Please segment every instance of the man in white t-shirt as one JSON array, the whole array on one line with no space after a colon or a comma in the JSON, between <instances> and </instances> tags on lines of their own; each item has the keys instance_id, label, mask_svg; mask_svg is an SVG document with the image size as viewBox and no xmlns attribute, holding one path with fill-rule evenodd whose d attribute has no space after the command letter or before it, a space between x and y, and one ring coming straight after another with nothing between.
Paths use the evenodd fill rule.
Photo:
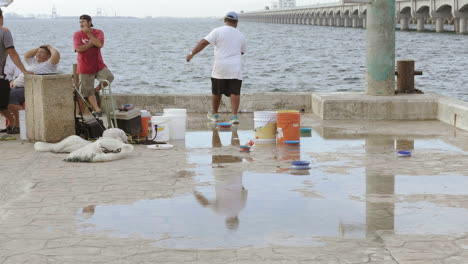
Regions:
<instances>
[{"instance_id":1,"label":"man in white t-shirt","mask_svg":"<svg viewBox=\"0 0 468 264\"><path fill-rule=\"evenodd\" d=\"M15 65L10 56L8 56L6 62L4 70L5 78L9 81L11 81L15 79L22 73L20 69Z\"/></svg>"},{"instance_id":2,"label":"man in white t-shirt","mask_svg":"<svg viewBox=\"0 0 468 264\"><path fill-rule=\"evenodd\" d=\"M190 62L196 54L200 52L210 44L214 46L214 65L212 73L212 113L208 113L208 118L216 122L220 120L218 112L221 100L223 94L231 98L231 110L232 112L231 123L238 124L239 120L237 116L240 102L240 92L242 84L242 69L241 56L247 52L246 47L245 36L237 29L239 17L237 13L233 12L229 12L224 18L225 26L214 29L211 33L198 43L198 44L186 58L187 62Z\"/></svg>"},{"instance_id":3,"label":"man in white t-shirt","mask_svg":"<svg viewBox=\"0 0 468 264\"><path fill-rule=\"evenodd\" d=\"M24 58L27 64L26 69L35 74L49 74L56 73L59 61L60 61L60 53L55 49L49 45L44 45L31 50L25 53ZM23 110L22 105L25 101L24 88L24 74L21 74L10 83L11 90L10 95L8 109L12 114L14 119L8 121L10 121L11 130L6 133L11 134L19 134L19 110Z\"/></svg>"}]
</instances>

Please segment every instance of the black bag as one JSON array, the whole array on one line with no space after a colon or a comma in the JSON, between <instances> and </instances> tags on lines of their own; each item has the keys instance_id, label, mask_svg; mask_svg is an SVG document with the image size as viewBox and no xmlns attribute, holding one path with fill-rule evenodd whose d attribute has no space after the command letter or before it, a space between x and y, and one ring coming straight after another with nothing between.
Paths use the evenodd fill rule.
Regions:
<instances>
[{"instance_id":1,"label":"black bag","mask_svg":"<svg viewBox=\"0 0 468 264\"><path fill-rule=\"evenodd\" d=\"M79 117L76 117L75 121L76 125L76 134L81 137L87 140L90 139L97 139L101 137L102 137L104 130L104 125L102 120L96 119L92 119L84 121Z\"/></svg>"}]
</instances>

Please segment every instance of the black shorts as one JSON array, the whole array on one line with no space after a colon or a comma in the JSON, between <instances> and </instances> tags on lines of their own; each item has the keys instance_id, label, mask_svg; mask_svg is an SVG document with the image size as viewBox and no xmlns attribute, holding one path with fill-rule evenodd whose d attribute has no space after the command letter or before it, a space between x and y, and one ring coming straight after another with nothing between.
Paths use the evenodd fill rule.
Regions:
<instances>
[{"instance_id":1,"label":"black shorts","mask_svg":"<svg viewBox=\"0 0 468 264\"><path fill-rule=\"evenodd\" d=\"M6 110L8 108L10 91L10 84L8 80L0 79L0 111Z\"/></svg>"},{"instance_id":2,"label":"black shorts","mask_svg":"<svg viewBox=\"0 0 468 264\"><path fill-rule=\"evenodd\" d=\"M232 95L240 95L241 88L242 84L242 80L234 79L221 79L211 78L212 84L212 94L215 95L223 95L223 94L228 97Z\"/></svg>"},{"instance_id":3,"label":"black shorts","mask_svg":"<svg viewBox=\"0 0 468 264\"><path fill-rule=\"evenodd\" d=\"M10 93L10 102L8 103L15 105L22 105L25 101L25 89L24 87L20 87L20 88L13 89Z\"/></svg>"}]
</instances>

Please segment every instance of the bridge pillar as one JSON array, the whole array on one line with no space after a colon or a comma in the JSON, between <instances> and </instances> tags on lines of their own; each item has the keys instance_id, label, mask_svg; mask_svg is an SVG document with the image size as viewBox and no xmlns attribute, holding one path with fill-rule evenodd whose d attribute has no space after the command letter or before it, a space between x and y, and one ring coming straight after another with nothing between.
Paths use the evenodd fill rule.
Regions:
<instances>
[{"instance_id":1,"label":"bridge pillar","mask_svg":"<svg viewBox=\"0 0 468 264\"><path fill-rule=\"evenodd\" d=\"M396 20L395 16L396 0L376 0L368 5L367 16L367 45L366 78L366 94L378 96L387 96L395 94L395 34Z\"/></svg>"},{"instance_id":2,"label":"bridge pillar","mask_svg":"<svg viewBox=\"0 0 468 264\"><path fill-rule=\"evenodd\" d=\"M320 20L320 26L326 26L326 18L325 17L321 17Z\"/></svg>"},{"instance_id":3,"label":"bridge pillar","mask_svg":"<svg viewBox=\"0 0 468 264\"><path fill-rule=\"evenodd\" d=\"M328 20L328 26L334 26L334 18L332 17L331 16Z\"/></svg>"},{"instance_id":4,"label":"bridge pillar","mask_svg":"<svg viewBox=\"0 0 468 264\"><path fill-rule=\"evenodd\" d=\"M337 27L341 27L342 25L342 20L339 16L338 18L337 16L335 24Z\"/></svg>"},{"instance_id":5,"label":"bridge pillar","mask_svg":"<svg viewBox=\"0 0 468 264\"><path fill-rule=\"evenodd\" d=\"M358 18L357 17L353 17L352 20L352 26L353 28L357 28L358 26Z\"/></svg>"},{"instance_id":6,"label":"bridge pillar","mask_svg":"<svg viewBox=\"0 0 468 264\"><path fill-rule=\"evenodd\" d=\"M365 30L367 27L367 18L365 17L362 18L362 24L363 22L362 26Z\"/></svg>"},{"instance_id":7,"label":"bridge pillar","mask_svg":"<svg viewBox=\"0 0 468 264\"><path fill-rule=\"evenodd\" d=\"M459 33L460 34L467 34L468 32L468 28L467 17L460 17L459 22L460 23L459 30L460 28Z\"/></svg>"},{"instance_id":8,"label":"bridge pillar","mask_svg":"<svg viewBox=\"0 0 468 264\"><path fill-rule=\"evenodd\" d=\"M400 19L400 30L403 31L408 31L409 29L409 18L403 17L401 18Z\"/></svg>"},{"instance_id":9,"label":"bridge pillar","mask_svg":"<svg viewBox=\"0 0 468 264\"><path fill-rule=\"evenodd\" d=\"M420 32L425 31L425 19L423 18L417 18L417 32L418 30Z\"/></svg>"},{"instance_id":10,"label":"bridge pillar","mask_svg":"<svg viewBox=\"0 0 468 264\"><path fill-rule=\"evenodd\" d=\"M436 20L436 32L441 33L439 32L444 32L444 23L443 25L444 18L440 17L437 17Z\"/></svg>"}]
</instances>

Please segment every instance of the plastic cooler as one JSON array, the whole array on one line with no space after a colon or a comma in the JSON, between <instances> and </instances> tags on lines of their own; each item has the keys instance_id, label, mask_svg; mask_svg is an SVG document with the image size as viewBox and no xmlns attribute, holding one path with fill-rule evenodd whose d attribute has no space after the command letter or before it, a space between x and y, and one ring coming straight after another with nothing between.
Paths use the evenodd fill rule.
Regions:
<instances>
[{"instance_id":1,"label":"plastic cooler","mask_svg":"<svg viewBox=\"0 0 468 264\"><path fill-rule=\"evenodd\" d=\"M122 111L118 110L114 112L117 120L117 127L121 129L130 135L135 136L141 133L142 131L142 126L141 113L138 109L133 109L129 111Z\"/></svg>"}]
</instances>

